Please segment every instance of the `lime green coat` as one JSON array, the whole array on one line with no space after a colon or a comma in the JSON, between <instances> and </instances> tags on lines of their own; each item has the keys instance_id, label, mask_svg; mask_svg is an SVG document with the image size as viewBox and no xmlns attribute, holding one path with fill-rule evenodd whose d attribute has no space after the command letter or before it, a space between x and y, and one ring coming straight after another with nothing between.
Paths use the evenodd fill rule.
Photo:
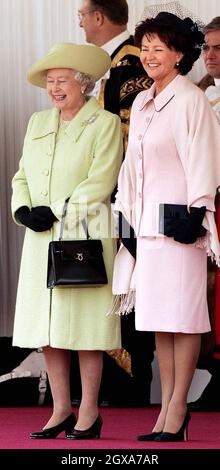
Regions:
<instances>
[{"instance_id":1,"label":"lime green coat","mask_svg":"<svg viewBox=\"0 0 220 470\"><path fill-rule=\"evenodd\" d=\"M107 350L120 347L120 319L113 315L107 315L112 303L112 293L111 286L114 256L116 251L116 240L111 236L110 195L115 186L122 158L122 143L120 118L102 109L93 96L86 103L69 125L67 129L59 131L59 112L56 108L34 114L30 119L24 143L23 155L21 159L19 169L13 179L12 213L15 221L15 211L22 206L32 207L42 205L50 206L58 220L51 230L38 233L27 228L25 234L18 287L15 317L13 344L22 347L34 348L49 345L53 347L76 350ZM103 239L104 256L109 284L98 288L56 288L52 291L46 287L48 247L50 241L58 239L62 209L65 199L70 196L64 238L79 238L82 234L81 220L88 211L88 224L90 236Z\"/></svg>"}]
</instances>

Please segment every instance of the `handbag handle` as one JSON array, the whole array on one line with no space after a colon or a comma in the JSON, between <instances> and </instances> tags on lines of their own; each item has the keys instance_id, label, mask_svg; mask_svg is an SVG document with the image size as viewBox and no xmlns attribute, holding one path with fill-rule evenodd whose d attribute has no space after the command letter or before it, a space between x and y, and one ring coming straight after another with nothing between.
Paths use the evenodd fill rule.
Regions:
<instances>
[{"instance_id":1,"label":"handbag handle","mask_svg":"<svg viewBox=\"0 0 220 470\"><path fill-rule=\"evenodd\" d=\"M60 232L59 241L62 241L63 237L63 233L64 229L66 215L67 211L67 207L70 197L68 197L65 201L63 208L62 216L61 217L61 221ZM85 219L82 219L81 223L82 223L83 228L87 238L87 240L90 239L90 238L87 225Z\"/></svg>"}]
</instances>

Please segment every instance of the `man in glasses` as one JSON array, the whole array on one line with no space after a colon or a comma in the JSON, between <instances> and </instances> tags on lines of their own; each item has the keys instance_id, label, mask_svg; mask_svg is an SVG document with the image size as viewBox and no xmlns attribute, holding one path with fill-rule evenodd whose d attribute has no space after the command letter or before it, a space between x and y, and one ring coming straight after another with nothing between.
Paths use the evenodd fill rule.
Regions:
<instances>
[{"instance_id":1,"label":"man in glasses","mask_svg":"<svg viewBox=\"0 0 220 470\"><path fill-rule=\"evenodd\" d=\"M139 50L134 44L134 40L127 30L128 16L128 5L126 0L82 0L79 12L79 26L84 29L86 41L101 47L108 52L112 60L111 68L97 85L95 91L96 96L105 109L119 115L121 119L124 144L124 152L126 151L128 136L130 111L132 103L139 92L150 87L152 82L142 67L139 58ZM134 311L130 314L122 317L122 342L124 349L120 358L116 356L117 363L121 363L122 371L116 370L116 366L107 354L105 354L103 376L103 398L111 404L117 406L143 406L149 404L150 398L150 388L152 377L151 363L154 357L154 333L141 332L135 331ZM131 368L126 365L131 359ZM131 240L132 247L136 244ZM132 373L131 377L125 370ZM115 200L113 195L112 202Z\"/></svg>"},{"instance_id":2,"label":"man in glasses","mask_svg":"<svg viewBox=\"0 0 220 470\"><path fill-rule=\"evenodd\" d=\"M107 51L112 59L111 69L102 80L98 84L95 91L96 96L106 109L121 116L125 147L126 149L129 122L130 108L137 94L144 89L147 89L152 84L152 80L147 76L141 65L139 58L139 49L134 46L134 40L127 30L128 16L128 5L126 0L82 0L81 7L78 13L79 17L79 26L84 29L86 41L101 47Z\"/></svg>"},{"instance_id":3,"label":"man in glasses","mask_svg":"<svg viewBox=\"0 0 220 470\"><path fill-rule=\"evenodd\" d=\"M215 318L211 321L214 335L215 344L212 356L208 362L207 368L211 374L211 379L199 399L189 405L191 410L198 411L220 411L220 268L217 268L215 275L215 293L210 289L213 268L209 265L208 272L208 297L212 296L209 303L210 316ZM205 42L203 48L203 58L208 73L199 83L200 88L204 90L220 124L220 16L215 18L204 28L205 38ZM219 192L216 198L217 214L217 225L220 238L220 195ZM204 337L205 340L209 341L209 338Z\"/></svg>"},{"instance_id":4,"label":"man in glasses","mask_svg":"<svg viewBox=\"0 0 220 470\"><path fill-rule=\"evenodd\" d=\"M203 53L204 63L208 72L198 84L200 88L206 91L209 86L220 86L220 16L215 18L208 24L207 24L204 30L205 36L205 42L203 48Z\"/></svg>"}]
</instances>

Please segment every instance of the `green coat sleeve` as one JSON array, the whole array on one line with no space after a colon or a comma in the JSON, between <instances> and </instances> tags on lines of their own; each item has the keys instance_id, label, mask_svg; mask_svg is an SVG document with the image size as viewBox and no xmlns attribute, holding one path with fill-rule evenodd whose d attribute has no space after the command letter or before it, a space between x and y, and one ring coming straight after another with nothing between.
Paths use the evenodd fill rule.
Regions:
<instances>
[{"instance_id":1,"label":"green coat sleeve","mask_svg":"<svg viewBox=\"0 0 220 470\"><path fill-rule=\"evenodd\" d=\"M12 180L12 196L11 205L12 215L15 222L19 225L21 225L15 216L15 213L20 207L25 206L29 207L31 210L32 204L27 181L23 164L23 155L19 163L19 168ZM24 154L28 139L36 113L34 113L31 117L28 124L27 131L25 136L23 150L23 154Z\"/></svg>"}]
</instances>

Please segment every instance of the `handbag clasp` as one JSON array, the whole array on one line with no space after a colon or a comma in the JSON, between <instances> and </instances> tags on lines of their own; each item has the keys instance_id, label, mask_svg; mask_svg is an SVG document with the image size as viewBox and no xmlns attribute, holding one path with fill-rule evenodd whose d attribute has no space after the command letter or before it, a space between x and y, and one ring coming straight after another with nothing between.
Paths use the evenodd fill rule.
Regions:
<instances>
[{"instance_id":1,"label":"handbag clasp","mask_svg":"<svg viewBox=\"0 0 220 470\"><path fill-rule=\"evenodd\" d=\"M79 261L83 261L83 253L76 253L75 259Z\"/></svg>"}]
</instances>

